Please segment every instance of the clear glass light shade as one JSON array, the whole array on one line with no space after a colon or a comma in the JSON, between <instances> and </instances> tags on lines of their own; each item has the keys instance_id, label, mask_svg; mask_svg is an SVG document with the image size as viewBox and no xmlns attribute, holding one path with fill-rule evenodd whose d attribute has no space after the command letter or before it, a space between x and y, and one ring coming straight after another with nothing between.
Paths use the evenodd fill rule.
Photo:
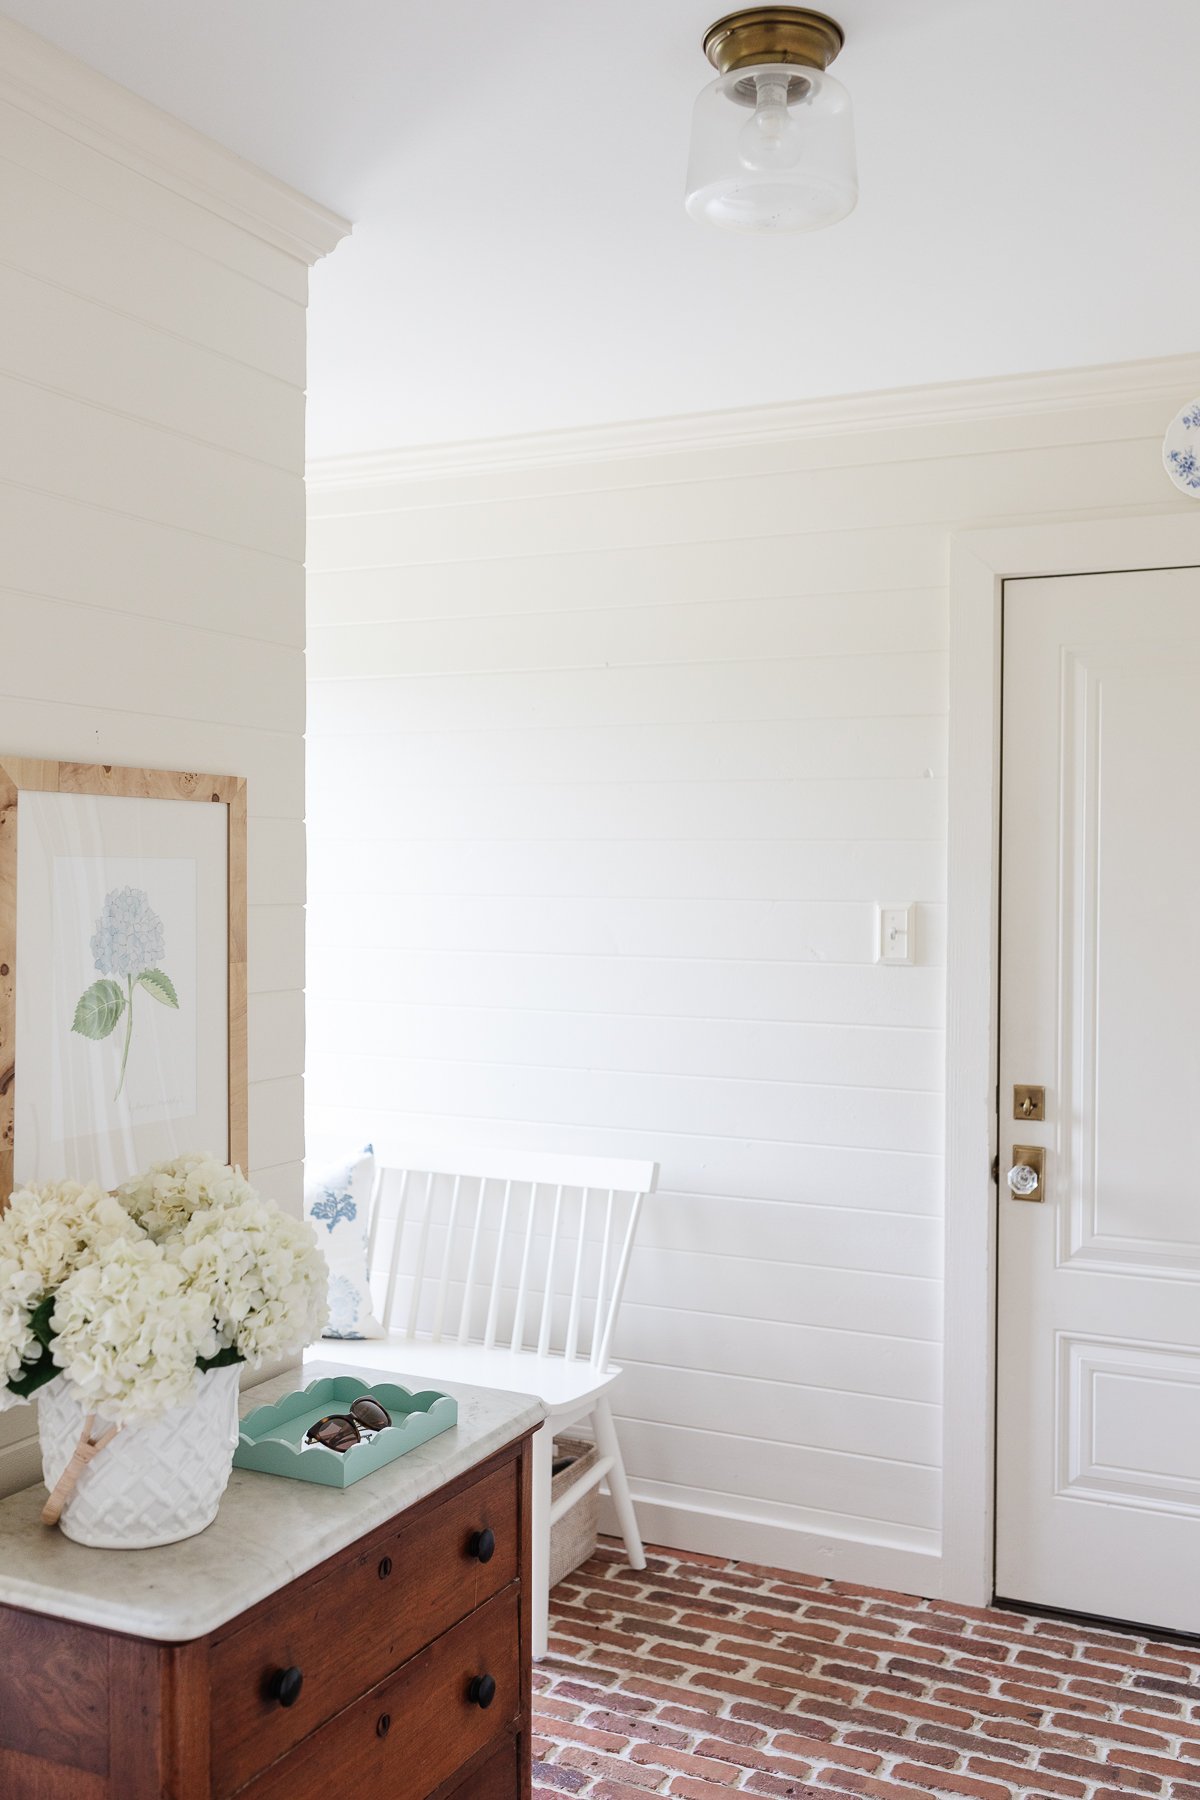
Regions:
<instances>
[{"instance_id":1,"label":"clear glass light shade","mask_svg":"<svg viewBox=\"0 0 1200 1800\"><path fill-rule=\"evenodd\" d=\"M847 90L828 73L795 65L771 64L736 70L721 76L701 92L695 105L685 204L692 218L722 227L759 231L800 231L820 229L845 217L855 206L858 193L851 105Z\"/></svg>"}]
</instances>

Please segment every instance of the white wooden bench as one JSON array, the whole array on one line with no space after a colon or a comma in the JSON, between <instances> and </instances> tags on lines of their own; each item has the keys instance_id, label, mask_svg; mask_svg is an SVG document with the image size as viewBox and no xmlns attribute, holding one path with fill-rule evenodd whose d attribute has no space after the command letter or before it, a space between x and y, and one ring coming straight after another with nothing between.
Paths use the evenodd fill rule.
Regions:
<instances>
[{"instance_id":1,"label":"white wooden bench","mask_svg":"<svg viewBox=\"0 0 1200 1800\"><path fill-rule=\"evenodd\" d=\"M529 1394L542 1401L548 1419L535 1438L533 1512L533 1649L536 1657L546 1651L550 1530L557 1517L601 1481L606 1481L633 1568L646 1564L610 1404L610 1391L622 1372L612 1361L612 1345L643 1202L656 1186L655 1163L595 1157L378 1142L368 1244L372 1286L387 1340L336 1340L336 1359L356 1367L397 1373L408 1383L435 1386L442 1380ZM600 1456L586 1478L551 1507L551 1448L554 1434L590 1417ZM326 1339L309 1350L305 1360L330 1360L335 1340Z\"/></svg>"}]
</instances>

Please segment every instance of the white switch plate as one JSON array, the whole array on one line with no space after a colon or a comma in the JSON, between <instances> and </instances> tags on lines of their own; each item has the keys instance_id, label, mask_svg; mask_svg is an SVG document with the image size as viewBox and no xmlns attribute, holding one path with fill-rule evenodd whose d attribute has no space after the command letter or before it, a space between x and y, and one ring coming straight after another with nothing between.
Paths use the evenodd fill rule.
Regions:
<instances>
[{"instance_id":1,"label":"white switch plate","mask_svg":"<svg viewBox=\"0 0 1200 1800\"><path fill-rule=\"evenodd\" d=\"M876 941L875 960L880 963L895 965L913 965L916 959L916 907L912 904L880 904L876 907Z\"/></svg>"}]
</instances>

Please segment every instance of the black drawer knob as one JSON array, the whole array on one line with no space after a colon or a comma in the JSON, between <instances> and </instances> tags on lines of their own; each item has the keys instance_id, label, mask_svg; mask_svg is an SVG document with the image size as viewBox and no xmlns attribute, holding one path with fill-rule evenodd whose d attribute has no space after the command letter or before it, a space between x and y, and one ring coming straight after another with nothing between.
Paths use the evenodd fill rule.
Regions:
<instances>
[{"instance_id":1,"label":"black drawer knob","mask_svg":"<svg viewBox=\"0 0 1200 1800\"><path fill-rule=\"evenodd\" d=\"M383 1712L377 1720L376 1729L377 1736L381 1739L386 1737L390 1729L391 1719L389 1714Z\"/></svg>"},{"instance_id":2,"label":"black drawer knob","mask_svg":"<svg viewBox=\"0 0 1200 1800\"><path fill-rule=\"evenodd\" d=\"M495 1553L496 1543L494 1534L490 1528L472 1534L468 1546L468 1553L482 1564L490 1561Z\"/></svg>"},{"instance_id":3,"label":"black drawer knob","mask_svg":"<svg viewBox=\"0 0 1200 1800\"><path fill-rule=\"evenodd\" d=\"M496 1682L490 1674L472 1677L468 1687L467 1694L468 1702L486 1710L493 1702L496 1692Z\"/></svg>"},{"instance_id":4,"label":"black drawer knob","mask_svg":"<svg viewBox=\"0 0 1200 1800\"><path fill-rule=\"evenodd\" d=\"M297 1666L276 1671L269 1684L269 1694L283 1707L290 1707L295 1704L299 1697L303 1683L303 1673Z\"/></svg>"},{"instance_id":5,"label":"black drawer knob","mask_svg":"<svg viewBox=\"0 0 1200 1800\"><path fill-rule=\"evenodd\" d=\"M385 1556L380 1562L378 1566L378 1573L380 1580L385 1579L391 1575L393 1565L391 1558Z\"/></svg>"}]
</instances>

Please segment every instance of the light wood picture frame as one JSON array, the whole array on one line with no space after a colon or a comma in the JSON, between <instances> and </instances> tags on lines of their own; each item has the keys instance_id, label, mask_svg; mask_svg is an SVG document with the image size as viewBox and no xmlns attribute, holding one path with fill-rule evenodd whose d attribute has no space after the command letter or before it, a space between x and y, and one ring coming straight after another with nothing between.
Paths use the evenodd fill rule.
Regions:
<instances>
[{"instance_id":1,"label":"light wood picture frame","mask_svg":"<svg viewBox=\"0 0 1200 1800\"><path fill-rule=\"evenodd\" d=\"M113 1187L159 1157L194 1150L210 1152L246 1169L248 1159L246 781L240 777L0 756L0 1211L16 1183L74 1178Z\"/></svg>"}]
</instances>

